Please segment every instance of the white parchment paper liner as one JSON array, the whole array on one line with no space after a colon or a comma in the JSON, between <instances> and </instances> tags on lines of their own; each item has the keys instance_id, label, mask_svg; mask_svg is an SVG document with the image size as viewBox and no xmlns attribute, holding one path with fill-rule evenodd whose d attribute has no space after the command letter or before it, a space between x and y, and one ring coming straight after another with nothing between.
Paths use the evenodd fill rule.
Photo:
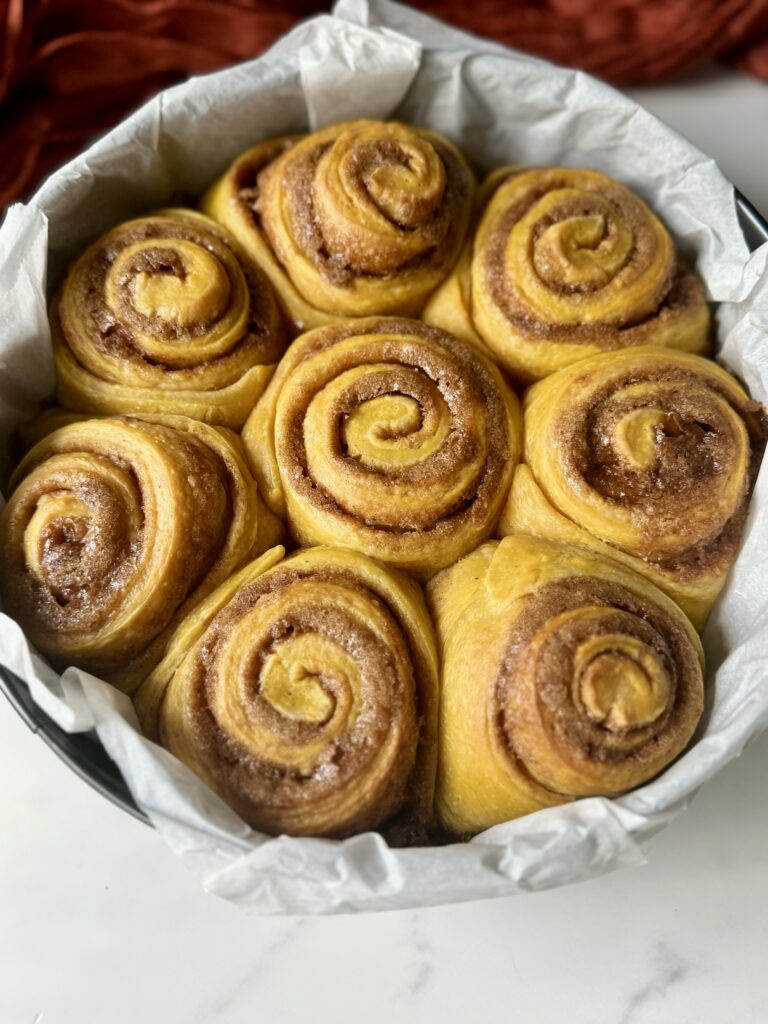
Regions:
<instances>
[{"instance_id":1,"label":"white parchment paper liner","mask_svg":"<svg viewBox=\"0 0 768 1024\"><path fill-rule=\"evenodd\" d=\"M0 235L0 441L53 390L54 377L45 307L47 283L56 284L69 261L94 237L122 219L170 202L176 192L197 194L242 150L260 139L360 116L393 117L439 129L459 144L482 172L503 163L556 163L598 168L624 181L657 208L706 281L711 299L719 301L720 356L762 401L768 399L768 245L749 258L735 214L733 191L712 161L635 104L597 81L470 37L387 0L340 0L332 16L322 16L295 29L261 59L167 90L50 178L28 205L11 208ZM129 699L104 683L74 668L59 677L31 650L17 624L0 615L0 658L29 685L34 700L68 732L94 729L158 831L208 889L252 912L309 914L422 906L550 888L644 861L640 843L678 814L697 788L768 724L768 474L764 469L757 484L741 553L705 634L709 668L710 708L699 741L658 780L618 800L586 799L495 827L467 844L392 851L376 833L337 842L256 834L173 756L141 737Z\"/></svg>"}]
</instances>

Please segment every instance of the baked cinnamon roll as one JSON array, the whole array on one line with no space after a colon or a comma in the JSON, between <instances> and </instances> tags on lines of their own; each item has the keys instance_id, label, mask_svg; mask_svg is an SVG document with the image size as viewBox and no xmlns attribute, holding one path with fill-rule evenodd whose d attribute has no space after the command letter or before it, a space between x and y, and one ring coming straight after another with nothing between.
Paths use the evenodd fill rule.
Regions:
<instances>
[{"instance_id":1,"label":"baked cinnamon roll","mask_svg":"<svg viewBox=\"0 0 768 1024\"><path fill-rule=\"evenodd\" d=\"M88 248L71 268L51 312L59 401L66 409L93 414L183 414L196 419L239 429L267 382L285 346L285 332L274 294L267 278L221 226L196 212L174 208L120 224Z\"/></svg>"},{"instance_id":2,"label":"baked cinnamon roll","mask_svg":"<svg viewBox=\"0 0 768 1024\"><path fill-rule=\"evenodd\" d=\"M299 330L307 330L342 318L394 313L404 315L418 315L429 293L449 274L464 241L473 197L474 179L458 149L435 132L391 122L362 120L335 125L304 137L290 137L265 142L243 153L203 198L203 210L223 223L266 272Z\"/></svg>"},{"instance_id":3,"label":"baked cinnamon roll","mask_svg":"<svg viewBox=\"0 0 768 1024\"><path fill-rule=\"evenodd\" d=\"M147 734L158 738L256 828L274 834L340 837L379 827L397 844L423 840L431 819L436 755L437 661L433 630L421 591L413 581L360 554L346 550L320 547L297 552L285 560L277 547L227 581L182 623L162 662L138 692L137 708Z\"/></svg>"},{"instance_id":4,"label":"baked cinnamon roll","mask_svg":"<svg viewBox=\"0 0 768 1024\"><path fill-rule=\"evenodd\" d=\"M73 663L131 692L160 658L170 630L191 608L236 569L280 539L281 525L262 503L236 435L180 416L146 419L108 418L71 423L47 435L32 448L11 477L9 501L0 519L0 590L6 612L18 621L33 643L60 668Z\"/></svg>"},{"instance_id":5,"label":"baked cinnamon roll","mask_svg":"<svg viewBox=\"0 0 768 1024\"><path fill-rule=\"evenodd\" d=\"M703 651L694 629L676 605L644 578L595 553L520 535L485 544L431 581L426 590L437 629L442 662L436 806L444 827L456 834L474 833L513 818L583 796L617 795L650 779L666 767L689 743L703 709Z\"/></svg>"},{"instance_id":6,"label":"baked cinnamon roll","mask_svg":"<svg viewBox=\"0 0 768 1024\"><path fill-rule=\"evenodd\" d=\"M494 531L520 451L520 415L517 400L493 364L459 340L413 320L373 318L321 328L303 335L290 346L271 383L245 427L242 437L266 501L277 515L287 518L292 536L302 546L323 543L352 547L425 578L465 554Z\"/></svg>"},{"instance_id":7,"label":"baked cinnamon roll","mask_svg":"<svg viewBox=\"0 0 768 1024\"><path fill-rule=\"evenodd\" d=\"M476 228L449 280L434 294L423 314L425 320L473 343L484 344L507 371L523 383L539 379L588 355L649 343L698 354L707 351L709 316L703 284L680 260L665 226L636 195L613 179L595 171L565 168L505 168L492 172L480 190Z\"/></svg>"},{"instance_id":8,"label":"baked cinnamon roll","mask_svg":"<svg viewBox=\"0 0 768 1024\"><path fill-rule=\"evenodd\" d=\"M653 347L642 347L585 359L531 387L525 395L525 465L519 467L500 523L500 534L527 533L588 547L617 560L646 576L677 602L698 628L702 627L737 552L750 492L764 447L767 419L761 405L750 400L732 376L708 359Z\"/></svg>"}]
</instances>

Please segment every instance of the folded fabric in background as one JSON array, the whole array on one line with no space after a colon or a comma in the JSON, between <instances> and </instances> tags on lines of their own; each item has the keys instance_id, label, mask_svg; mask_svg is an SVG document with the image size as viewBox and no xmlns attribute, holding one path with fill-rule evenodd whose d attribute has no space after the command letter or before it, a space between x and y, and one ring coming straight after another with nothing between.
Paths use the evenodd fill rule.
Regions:
<instances>
[{"instance_id":1,"label":"folded fabric in background","mask_svg":"<svg viewBox=\"0 0 768 1024\"><path fill-rule=\"evenodd\" d=\"M331 6L324 0L123 0L0 0L0 210L12 200L25 198L52 169L83 148L89 139L111 127L145 98L187 76L207 72L257 55L300 19ZM682 73L707 58L723 56L768 81L768 0L475 0L470 6L453 0L422 0L412 5L465 29L562 64L576 66L620 85L648 82Z\"/></svg>"}]
</instances>

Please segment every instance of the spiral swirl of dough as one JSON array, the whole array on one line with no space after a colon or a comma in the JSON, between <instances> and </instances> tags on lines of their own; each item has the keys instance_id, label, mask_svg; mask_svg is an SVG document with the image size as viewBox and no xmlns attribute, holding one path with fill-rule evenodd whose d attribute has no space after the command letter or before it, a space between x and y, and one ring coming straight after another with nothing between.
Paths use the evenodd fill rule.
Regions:
<instances>
[{"instance_id":1,"label":"spiral swirl of dough","mask_svg":"<svg viewBox=\"0 0 768 1024\"><path fill-rule=\"evenodd\" d=\"M422 841L431 818L436 756L437 663L433 630L421 592L414 582L355 551L319 547L297 552L283 561L283 548L274 549L227 581L180 626L163 661L140 689L136 703L146 731L155 736L226 799L253 826L266 832L341 837L381 826L394 842Z\"/></svg>"},{"instance_id":2,"label":"spiral swirl of dough","mask_svg":"<svg viewBox=\"0 0 768 1024\"><path fill-rule=\"evenodd\" d=\"M270 386L243 430L243 438L264 497L277 514L286 515L292 535L300 544L335 543L350 546L425 578L467 552L492 533L508 491L520 449L520 414L516 398L492 363L457 339L413 320L374 318L313 330L292 343Z\"/></svg>"},{"instance_id":3,"label":"spiral swirl of dough","mask_svg":"<svg viewBox=\"0 0 768 1024\"><path fill-rule=\"evenodd\" d=\"M751 486L765 443L765 415L759 403L750 401L736 381L715 363L701 357L648 346L591 357L549 377L530 388L525 397L525 466L519 468L500 524L501 533L523 532L593 547L645 575L677 601L697 626L701 627L736 555Z\"/></svg>"},{"instance_id":4,"label":"spiral swirl of dough","mask_svg":"<svg viewBox=\"0 0 768 1024\"><path fill-rule=\"evenodd\" d=\"M11 495L0 520L0 583L4 605L39 649L60 665L73 663L106 678L130 692L160 658L170 631L184 614L233 571L280 539L281 525L263 505L235 434L182 417L168 416L141 420L108 418L71 423L42 438L25 457L11 478Z\"/></svg>"},{"instance_id":5,"label":"spiral swirl of dough","mask_svg":"<svg viewBox=\"0 0 768 1024\"><path fill-rule=\"evenodd\" d=\"M396 123L363 120L335 125L305 137L273 140L246 151L207 193L202 208L229 228L269 275L289 314L301 331L343 318L385 314L417 315L429 294L448 275L460 251L468 226L474 186L472 175L457 148L436 133Z\"/></svg>"},{"instance_id":6,"label":"spiral swirl of dough","mask_svg":"<svg viewBox=\"0 0 768 1024\"><path fill-rule=\"evenodd\" d=\"M73 411L114 415L179 413L207 422L240 428L253 404L264 389L284 348L284 331L274 292L264 275L220 225L191 210L171 209L120 224L88 248L71 268L51 314L60 403Z\"/></svg>"},{"instance_id":7,"label":"spiral swirl of dough","mask_svg":"<svg viewBox=\"0 0 768 1024\"><path fill-rule=\"evenodd\" d=\"M437 808L445 827L456 833L475 832L532 811L583 796L616 795L649 780L669 764L689 743L703 710L703 653L694 629L676 605L642 577L591 552L520 535L489 543L438 576L427 586L442 655Z\"/></svg>"},{"instance_id":8,"label":"spiral swirl of dough","mask_svg":"<svg viewBox=\"0 0 768 1024\"><path fill-rule=\"evenodd\" d=\"M707 350L709 316L702 282L681 264L666 228L642 201L620 183L596 171L564 168L505 168L491 174L480 190L479 223L451 278L429 302L423 318L472 342L486 345L501 364L521 382L531 382L592 354L646 343L699 353Z\"/></svg>"}]
</instances>

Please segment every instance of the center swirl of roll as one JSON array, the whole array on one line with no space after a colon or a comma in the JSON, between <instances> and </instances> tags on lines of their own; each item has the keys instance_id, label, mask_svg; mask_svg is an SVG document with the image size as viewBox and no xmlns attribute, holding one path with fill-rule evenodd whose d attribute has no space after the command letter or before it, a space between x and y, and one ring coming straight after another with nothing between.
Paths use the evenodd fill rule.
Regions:
<instances>
[{"instance_id":1,"label":"center swirl of roll","mask_svg":"<svg viewBox=\"0 0 768 1024\"><path fill-rule=\"evenodd\" d=\"M622 757L648 741L648 731L672 705L677 682L668 639L636 613L615 607L588 604L567 610L546 619L530 638L529 667L533 688L560 727L587 749L601 748L604 756Z\"/></svg>"},{"instance_id":2,"label":"center swirl of roll","mask_svg":"<svg viewBox=\"0 0 768 1024\"><path fill-rule=\"evenodd\" d=\"M87 602L87 596L109 579L124 565L133 546L140 540L143 523L141 495L130 473L105 458L93 459L78 455L67 456L59 455L49 461L27 484L39 494L24 531L23 550L28 571L62 608L74 601Z\"/></svg>"},{"instance_id":3,"label":"center swirl of roll","mask_svg":"<svg viewBox=\"0 0 768 1024\"><path fill-rule=\"evenodd\" d=\"M313 480L347 512L375 526L412 529L431 525L457 507L463 494L471 493L485 462L482 423L473 437L474 418L467 422L466 409L470 402L465 385L447 401L439 385L422 367L376 363L349 368L326 382L308 404L303 434L314 442L306 447L307 465Z\"/></svg>"},{"instance_id":4,"label":"center swirl of roll","mask_svg":"<svg viewBox=\"0 0 768 1024\"><path fill-rule=\"evenodd\" d=\"M107 296L110 307L118 313L132 300L133 310L148 321L155 319L162 322L162 329L169 335L198 323L208 326L219 318L226 308L231 292L230 282L225 268L213 254L197 243L177 238L172 246L164 246L150 239L130 245L120 253L110 268L107 279Z\"/></svg>"},{"instance_id":5,"label":"center swirl of roll","mask_svg":"<svg viewBox=\"0 0 768 1024\"><path fill-rule=\"evenodd\" d=\"M384 468L389 463L413 464L439 448L448 432L445 404L439 394L435 394L435 400L425 412L416 398L397 392L392 392L362 402L348 414L343 425L343 441L350 456L369 466Z\"/></svg>"},{"instance_id":6,"label":"center swirl of roll","mask_svg":"<svg viewBox=\"0 0 768 1024\"><path fill-rule=\"evenodd\" d=\"M335 744L343 740L356 746L356 721L364 704L370 714L381 686L397 692L403 681L393 678L391 662L374 633L364 625L364 614L341 587L293 584L281 597L266 598L236 621L219 649L208 690L209 707L218 724L231 739L285 770L297 769L302 777L313 775L319 759L331 756ZM385 700L381 724L386 729L391 705Z\"/></svg>"},{"instance_id":7,"label":"center swirl of roll","mask_svg":"<svg viewBox=\"0 0 768 1024\"><path fill-rule=\"evenodd\" d=\"M442 161L429 141L395 123L375 127L375 132L368 126L350 128L340 134L319 159L315 182L315 211L329 252L362 272L379 273L388 265L395 269L429 250L435 243L433 236L417 231L429 222L440 208L446 184L446 176Z\"/></svg>"},{"instance_id":8,"label":"center swirl of roll","mask_svg":"<svg viewBox=\"0 0 768 1024\"><path fill-rule=\"evenodd\" d=\"M576 699L580 701L591 718L611 731L620 731L648 724L656 719L665 709L669 696L670 682L664 666L656 652L634 637L608 633L590 638L579 646L574 656L574 678Z\"/></svg>"},{"instance_id":9,"label":"center swirl of roll","mask_svg":"<svg viewBox=\"0 0 768 1024\"><path fill-rule=\"evenodd\" d=\"M595 399L584 413L582 441L567 429L578 472L596 499L607 503L606 527L610 540L626 542L625 519L639 529L641 546L652 544L654 552L672 552L704 542L718 533L743 503L751 442L743 419L725 397L691 374L690 379L629 382Z\"/></svg>"},{"instance_id":10,"label":"center swirl of roll","mask_svg":"<svg viewBox=\"0 0 768 1024\"><path fill-rule=\"evenodd\" d=\"M566 579L545 585L529 595L512 633L497 684L497 706L502 744L536 780L552 790L566 794L609 793L625 789L627 765L649 776L654 765L666 763L679 748L680 732L687 728L700 700L701 666L683 618L613 582L596 577Z\"/></svg>"},{"instance_id":11,"label":"center swirl of roll","mask_svg":"<svg viewBox=\"0 0 768 1024\"><path fill-rule=\"evenodd\" d=\"M562 189L551 193L537 203L521 223L520 230L528 220L528 226L533 228L533 261L540 278L548 284L574 292L591 292L605 286L627 263L632 254L633 236L626 223L616 217L616 208L604 198L596 195L582 197L575 189Z\"/></svg>"},{"instance_id":12,"label":"center swirl of roll","mask_svg":"<svg viewBox=\"0 0 768 1024\"><path fill-rule=\"evenodd\" d=\"M170 221L169 237L147 237L127 245L117 254L105 273L105 305L115 322L131 328L134 345L147 357L169 367L181 368L224 355L236 345L246 332L249 312L249 290L243 271L230 248L213 236L192 238L174 237L175 225Z\"/></svg>"},{"instance_id":13,"label":"center swirl of roll","mask_svg":"<svg viewBox=\"0 0 768 1024\"><path fill-rule=\"evenodd\" d=\"M521 172L502 184L492 198L485 213L477 239L494 302L511 318L561 326L611 325L615 327L636 324L655 312L671 285L676 263L673 245L665 228L641 201L621 185L596 172L564 169Z\"/></svg>"},{"instance_id":14,"label":"center swirl of roll","mask_svg":"<svg viewBox=\"0 0 768 1024\"><path fill-rule=\"evenodd\" d=\"M303 575L281 567L241 591L235 601L214 621L196 659L185 670L180 683L204 712L194 719L195 758L203 758L208 773L243 805L261 808L261 814L281 813L284 827L293 814L329 815L340 820L360 812L359 804L381 799L380 786L392 791L391 798L402 798L402 785L413 766L418 733L413 675L405 641L390 612L374 594L341 573ZM358 792L358 781L367 777L365 792Z\"/></svg>"},{"instance_id":15,"label":"center swirl of roll","mask_svg":"<svg viewBox=\"0 0 768 1024\"><path fill-rule=\"evenodd\" d=\"M265 660L260 679L260 690L263 698L279 713L292 720L318 725L325 725L332 716L337 705L334 691L341 688L345 694L350 691L351 681L357 677L356 666L345 650L330 640L304 636L287 639Z\"/></svg>"}]
</instances>

